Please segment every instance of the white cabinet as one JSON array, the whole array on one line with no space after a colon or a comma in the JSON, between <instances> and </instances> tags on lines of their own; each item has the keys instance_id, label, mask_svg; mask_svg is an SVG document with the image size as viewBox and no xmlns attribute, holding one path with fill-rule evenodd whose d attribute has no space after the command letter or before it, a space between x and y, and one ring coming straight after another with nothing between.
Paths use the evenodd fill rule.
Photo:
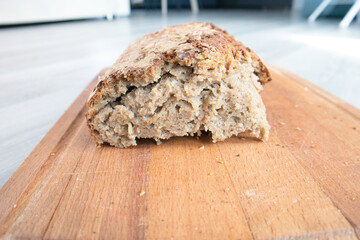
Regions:
<instances>
[{"instance_id":1,"label":"white cabinet","mask_svg":"<svg viewBox=\"0 0 360 240\"><path fill-rule=\"evenodd\" d=\"M114 15L119 16L126 16L130 14L130 0L0 0L0 25L11 24L34 23L42 22L68 20L110 16Z\"/></svg>"}]
</instances>

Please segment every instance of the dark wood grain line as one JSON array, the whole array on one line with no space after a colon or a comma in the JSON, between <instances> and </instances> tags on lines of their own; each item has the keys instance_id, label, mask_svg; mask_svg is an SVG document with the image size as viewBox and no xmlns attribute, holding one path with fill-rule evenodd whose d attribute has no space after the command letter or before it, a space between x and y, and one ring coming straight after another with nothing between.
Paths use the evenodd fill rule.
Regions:
<instances>
[{"instance_id":1,"label":"dark wood grain line","mask_svg":"<svg viewBox=\"0 0 360 240\"><path fill-rule=\"evenodd\" d=\"M77 114L74 120L59 141L52 151L53 151L54 155L50 154L39 170L34 177L29 183L26 188L23 192L19 197L19 199L16 203L17 208L12 208L8 214L3 220L2 224L0 228L0 236L5 234L6 230L11 230L8 233L14 232L16 237L18 230L18 225L21 224L23 216L26 212L25 209L29 209L31 211L38 200L42 195L43 190L48 186L48 183L53 175L53 169L62 164L63 158L62 154L66 151L68 143L74 140L75 137L79 132L81 124L83 122L83 115L85 111L85 107L83 105L83 110ZM17 237L32 237L30 236L22 235L24 233L19 233L21 235ZM70 180L71 176L68 176L67 182ZM56 189L62 192L61 197L64 192L60 189ZM35 157L32 161L38 161ZM50 209L50 205L45 207ZM43 235L44 231L40 234ZM59 203L57 201L56 205ZM41 218L44 219L45 216Z\"/></svg>"},{"instance_id":2,"label":"dark wood grain line","mask_svg":"<svg viewBox=\"0 0 360 240\"><path fill-rule=\"evenodd\" d=\"M10 178L0 190L0 223L2 222L4 217L8 215L10 211L16 203L17 199L23 194L28 185L45 162L52 151L72 124L78 113L83 109L90 92L97 81L97 76L81 94L50 130ZM33 159L37 159L37 161L33 161ZM16 185L16 188L12 187Z\"/></svg>"},{"instance_id":3,"label":"dark wood grain line","mask_svg":"<svg viewBox=\"0 0 360 240\"><path fill-rule=\"evenodd\" d=\"M222 160L224 161L224 167L226 171L232 185L232 189L235 191L238 202L239 205L241 210L243 213L246 220L246 223L250 233L252 239L255 239L252 229L249 222L249 217L246 211L244 211L244 207L242 206L240 197L239 192L238 192L232 177L228 168L226 164L226 158L224 157L222 152L218 144L216 144L218 150Z\"/></svg>"},{"instance_id":4,"label":"dark wood grain line","mask_svg":"<svg viewBox=\"0 0 360 240\"><path fill-rule=\"evenodd\" d=\"M133 161L135 161L133 168L134 175L131 178L135 180L135 184L129 183L128 188L132 193L132 197L135 201L130 204L134 210L130 212L129 218L131 223L130 228L130 239L146 239L146 230L148 226L147 210L148 210L149 177L150 159L150 148L149 144L146 144L138 146L139 149L134 148L134 149L131 153Z\"/></svg>"},{"instance_id":5,"label":"dark wood grain line","mask_svg":"<svg viewBox=\"0 0 360 240\"><path fill-rule=\"evenodd\" d=\"M70 176L63 192L49 220L42 236L42 239L45 239L46 234L52 221L59 206L62 201L63 197L66 192L73 177L73 175L70 175ZM83 114L86 108L84 107L76 117L74 121L74 123L76 119L79 119L81 123L80 117L81 119L83 116ZM71 128L74 128L75 124L71 124L70 128L68 130L65 134L65 136L67 132L72 133ZM76 169L79 163L79 160L76 164L74 169ZM59 146L60 144L56 145ZM61 142L62 141L58 142L61 143Z\"/></svg>"}]
</instances>

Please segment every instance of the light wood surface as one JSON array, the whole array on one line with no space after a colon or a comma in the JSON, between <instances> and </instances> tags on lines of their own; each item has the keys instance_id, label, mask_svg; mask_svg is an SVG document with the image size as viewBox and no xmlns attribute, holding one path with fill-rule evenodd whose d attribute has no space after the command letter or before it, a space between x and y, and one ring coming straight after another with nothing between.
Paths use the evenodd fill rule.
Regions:
<instances>
[{"instance_id":1,"label":"light wood surface","mask_svg":"<svg viewBox=\"0 0 360 240\"><path fill-rule=\"evenodd\" d=\"M171 139L158 146L149 140L141 140L139 146L128 149L118 149L110 147L96 147L88 132L84 115L86 111L85 102L95 80L85 90L44 138L0 191L0 238L93 239L302 239L356 239L360 234L360 111L302 79L275 66L270 66L274 81L266 85L262 95L272 129L269 141L264 143L253 139L232 138L213 145L207 135L199 139L188 137Z\"/></svg>"}]
</instances>

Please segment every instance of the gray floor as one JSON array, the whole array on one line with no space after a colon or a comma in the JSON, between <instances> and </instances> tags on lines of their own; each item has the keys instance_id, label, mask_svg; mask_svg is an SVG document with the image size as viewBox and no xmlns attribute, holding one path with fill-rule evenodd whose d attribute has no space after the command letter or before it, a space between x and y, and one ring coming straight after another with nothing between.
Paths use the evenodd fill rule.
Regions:
<instances>
[{"instance_id":1,"label":"gray floor","mask_svg":"<svg viewBox=\"0 0 360 240\"><path fill-rule=\"evenodd\" d=\"M354 24L347 30L338 29L338 20L320 19L315 25L309 25L303 20L292 17L285 12L245 11L236 10L226 11L203 11L197 16L193 16L188 11L178 12L170 12L168 18L162 18L159 11L153 12L135 11L130 18L119 18L112 22L101 20L95 20L6 28L0 28L0 113L0 185L1 187L51 127L95 75L103 68L113 63L130 42L148 32L154 31L166 26L192 21L211 21L228 31L257 52L265 61L282 67L318 85L355 106L360 108L360 24Z\"/></svg>"}]
</instances>

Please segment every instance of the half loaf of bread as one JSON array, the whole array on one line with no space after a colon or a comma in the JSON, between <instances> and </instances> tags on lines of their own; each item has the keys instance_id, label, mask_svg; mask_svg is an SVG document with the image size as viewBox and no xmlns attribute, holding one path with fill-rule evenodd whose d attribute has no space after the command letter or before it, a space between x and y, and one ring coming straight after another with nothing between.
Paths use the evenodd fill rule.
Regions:
<instances>
[{"instance_id":1,"label":"half loaf of bread","mask_svg":"<svg viewBox=\"0 0 360 240\"><path fill-rule=\"evenodd\" d=\"M87 115L87 120L90 131L97 144L107 144L122 148L137 145L137 139L144 138L151 138L160 143L162 139L168 139L174 136L200 135L202 131L210 132L213 142L219 141L247 132L259 139L267 140L270 127L267 121L265 108L259 93L262 89L262 85L271 80L269 72L259 57L251 50L224 31L209 23L189 23L166 28L160 31L148 34L132 43L105 74L99 77L99 82L90 96L88 102L89 109Z\"/></svg>"}]
</instances>

